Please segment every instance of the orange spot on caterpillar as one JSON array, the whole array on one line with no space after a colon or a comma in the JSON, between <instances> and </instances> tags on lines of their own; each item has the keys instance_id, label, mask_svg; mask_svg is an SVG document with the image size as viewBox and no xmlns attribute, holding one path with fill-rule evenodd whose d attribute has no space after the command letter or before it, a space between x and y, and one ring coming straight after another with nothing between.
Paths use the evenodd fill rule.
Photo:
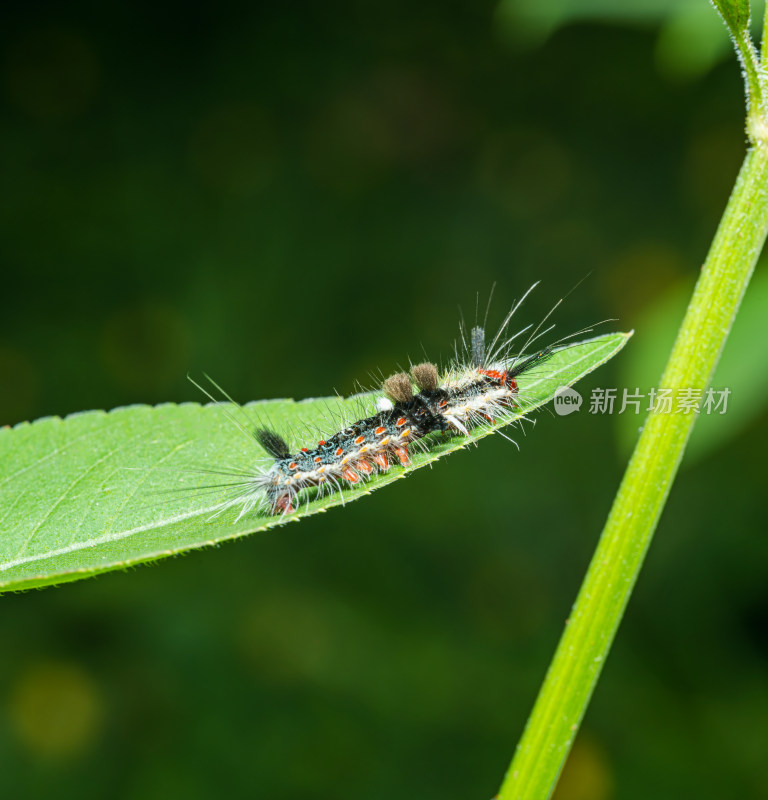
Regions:
<instances>
[{"instance_id":1,"label":"orange spot on caterpillar","mask_svg":"<svg viewBox=\"0 0 768 800\"><path fill-rule=\"evenodd\" d=\"M308 450L306 447L302 447L300 451L305 453L309 451Z\"/></svg>"},{"instance_id":2,"label":"orange spot on caterpillar","mask_svg":"<svg viewBox=\"0 0 768 800\"><path fill-rule=\"evenodd\" d=\"M448 401L446 400L442 400L439 405L442 408L448 405Z\"/></svg>"},{"instance_id":3,"label":"orange spot on caterpillar","mask_svg":"<svg viewBox=\"0 0 768 800\"><path fill-rule=\"evenodd\" d=\"M406 419L404 417L400 417L395 423L396 427L400 427L406 423Z\"/></svg>"},{"instance_id":4,"label":"orange spot on caterpillar","mask_svg":"<svg viewBox=\"0 0 768 800\"><path fill-rule=\"evenodd\" d=\"M359 470L367 474L369 474L374 470L370 463L365 460L361 460L357 462L356 467Z\"/></svg>"},{"instance_id":5,"label":"orange spot on caterpillar","mask_svg":"<svg viewBox=\"0 0 768 800\"><path fill-rule=\"evenodd\" d=\"M411 428L406 429L400 433L400 438L405 438L409 436L411 432Z\"/></svg>"},{"instance_id":6,"label":"orange spot on caterpillar","mask_svg":"<svg viewBox=\"0 0 768 800\"><path fill-rule=\"evenodd\" d=\"M378 466L378 467L384 471L388 470L389 466L389 462L383 454L380 453L373 456L373 460Z\"/></svg>"},{"instance_id":7,"label":"orange spot on caterpillar","mask_svg":"<svg viewBox=\"0 0 768 800\"><path fill-rule=\"evenodd\" d=\"M381 435L385 433L386 432L386 428L382 426L381 426L377 428L376 427L375 434L377 435Z\"/></svg>"},{"instance_id":8,"label":"orange spot on caterpillar","mask_svg":"<svg viewBox=\"0 0 768 800\"><path fill-rule=\"evenodd\" d=\"M289 465L289 469L294 470L292 469L296 469L298 465L297 464L296 462L291 462Z\"/></svg>"},{"instance_id":9,"label":"orange spot on caterpillar","mask_svg":"<svg viewBox=\"0 0 768 800\"><path fill-rule=\"evenodd\" d=\"M290 495L286 494L286 495L279 496L275 502L275 508L279 511L285 513L289 513L294 510L291 504Z\"/></svg>"},{"instance_id":10,"label":"orange spot on caterpillar","mask_svg":"<svg viewBox=\"0 0 768 800\"><path fill-rule=\"evenodd\" d=\"M355 472L352 469L348 468L342 471L342 477L350 483L357 483L359 480L359 478Z\"/></svg>"},{"instance_id":11,"label":"orange spot on caterpillar","mask_svg":"<svg viewBox=\"0 0 768 800\"><path fill-rule=\"evenodd\" d=\"M478 370L479 374L484 375L492 379L500 381L502 383L506 383L507 375L507 371L502 372L495 370L483 370Z\"/></svg>"},{"instance_id":12,"label":"orange spot on caterpillar","mask_svg":"<svg viewBox=\"0 0 768 800\"><path fill-rule=\"evenodd\" d=\"M355 441L355 444L362 444L364 441L364 436L360 435L362 436L358 436L354 441Z\"/></svg>"},{"instance_id":13,"label":"orange spot on caterpillar","mask_svg":"<svg viewBox=\"0 0 768 800\"><path fill-rule=\"evenodd\" d=\"M407 466L410 462L410 461L407 449L404 447L395 447L395 453L403 466Z\"/></svg>"},{"instance_id":14,"label":"orange spot on caterpillar","mask_svg":"<svg viewBox=\"0 0 768 800\"><path fill-rule=\"evenodd\" d=\"M320 463L322 461L322 457L321 456L316 456L314 459L315 464L316 463Z\"/></svg>"},{"instance_id":15,"label":"orange spot on caterpillar","mask_svg":"<svg viewBox=\"0 0 768 800\"><path fill-rule=\"evenodd\" d=\"M335 452L336 456L342 456L344 452L343 448L339 447Z\"/></svg>"},{"instance_id":16,"label":"orange spot on caterpillar","mask_svg":"<svg viewBox=\"0 0 768 800\"><path fill-rule=\"evenodd\" d=\"M322 446L326 444L326 442L325 440L321 440L318 442L318 446Z\"/></svg>"}]
</instances>

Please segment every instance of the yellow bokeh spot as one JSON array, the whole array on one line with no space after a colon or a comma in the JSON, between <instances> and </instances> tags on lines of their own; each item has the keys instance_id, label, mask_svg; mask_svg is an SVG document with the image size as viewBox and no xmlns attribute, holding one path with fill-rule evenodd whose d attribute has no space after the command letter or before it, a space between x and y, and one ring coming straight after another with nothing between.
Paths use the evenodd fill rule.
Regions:
<instances>
[{"instance_id":1,"label":"yellow bokeh spot","mask_svg":"<svg viewBox=\"0 0 768 800\"><path fill-rule=\"evenodd\" d=\"M614 795L614 783L611 769L605 751L594 739L582 733L577 740L566 763L552 800L610 800Z\"/></svg>"},{"instance_id":2,"label":"yellow bokeh spot","mask_svg":"<svg viewBox=\"0 0 768 800\"><path fill-rule=\"evenodd\" d=\"M56 662L45 662L33 666L25 672L12 690L9 700L9 717L11 725L19 740L36 756L55 758L66 758L78 755L90 747L100 729L103 712L102 703L97 688L89 675L76 665Z\"/></svg>"}]
</instances>

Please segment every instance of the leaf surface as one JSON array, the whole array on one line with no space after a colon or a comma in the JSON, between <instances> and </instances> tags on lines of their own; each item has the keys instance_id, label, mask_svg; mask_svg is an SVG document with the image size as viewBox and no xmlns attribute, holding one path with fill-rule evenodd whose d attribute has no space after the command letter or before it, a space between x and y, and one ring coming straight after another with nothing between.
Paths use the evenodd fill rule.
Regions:
<instances>
[{"instance_id":1,"label":"leaf surface","mask_svg":"<svg viewBox=\"0 0 768 800\"><path fill-rule=\"evenodd\" d=\"M68 581L214 544L287 523L361 497L491 433L495 428L478 428L468 437L435 436L425 454L415 450L409 467L394 467L361 485L302 505L296 513L283 517L246 515L237 521L237 508L213 517L218 505L232 494L226 483L243 479L221 473L236 471L248 473L265 455L252 438L231 421L231 411L224 406L192 404L137 406L76 414L65 419L47 418L0 431L0 591L16 590ZM281 400L253 403L235 414L244 427L253 427L258 420L280 431L293 431L291 446L297 448L338 429L340 417L350 420L374 413L378 392L341 399L335 397L303 401ZM520 393L528 413L550 401L559 387L573 384L617 353L632 334L616 333L577 343L558 351L541 370L520 377ZM309 430L306 439L296 434Z\"/></svg>"}]
</instances>

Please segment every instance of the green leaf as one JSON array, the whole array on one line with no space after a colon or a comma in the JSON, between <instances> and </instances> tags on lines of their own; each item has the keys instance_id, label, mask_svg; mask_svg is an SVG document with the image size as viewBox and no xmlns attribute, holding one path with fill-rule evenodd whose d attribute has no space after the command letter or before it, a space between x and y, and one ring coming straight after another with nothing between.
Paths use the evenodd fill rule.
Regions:
<instances>
[{"instance_id":1,"label":"green leaf","mask_svg":"<svg viewBox=\"0 0 768 800\"><path fill-rule=\"evenodd\" d=\"M284 517L247 515L238 520L237 508L213 517L219 503L230 496L223 484L238 479L199 470L250 470L265 453L231 421L229 409L221 405L171 404L153 408L140 406L77 414L65 419L47 418L0 431L0 589L7 591L64 582L210 545L280 525L356 499L487 435L495 429L479 428L468 437L435 438L427 453L414 452L412 464L407 468L395 467L361 485L304 505L298 512ZM340 415L357 418L373 413L378 394L372 393L346 399L328 398L298 402L282 400L251 404L238 414L244 426L252 426L257 418L282 431L305 431L308 427L330 433L337 428ZM547 369L520 382L520 391L529 412L549 401L559 387L572 384L620 351L631 334L609 334L561 349L547 362ZM300 447L306 441L291 441L290 445Z\"/></svg>"},{"instance_id":2,"label":"green leaf","mask_svg":"<svg viewBox=\"0 0 768 800\"><path fill-rule=\"evenodd\" d=\"M673 79L694 78L705 73L728 55L728 39L707 3L702 0L624 0L618 3L607 0L501 0L496 8L496 23L502 36L519 45L537 46L560 29L577 23L599 21L619 26L657 27L659 31L657 43L656 62L662 73ZM718 12L739 52L751 81L758 76L751 66L757 62L749 39L750 9L748 0L712 0L712 4ZM757 26L753 25L754 33L759 33Z\"/></svg>"},{"instance_id":3,"label":"green leaf","mask_svg":"<svg viewBox=\"0 0 768 800\"><path fill-rule=\"evenodd\" d=\"M704 0L625 0L618 2L606 0L500 0L496 12L496 22L501 36L520 46L538 46L557 31L570 25L597 21L616 26L658 28L656 63L662 73L674 79L692 78L704 74L729 54L729 43L721 25Z\"/></svg>"},{"instance_id":4,"label":"green leaf","mask_svg":"<svg viewBox=\"0 0 768 800\"><path fill-rule=\"evenodd\" d=\"M749 0L710 0L733 35L735 36L743 32L748 30L750 23L750 4Z\"/></svg>"}]
</instances>

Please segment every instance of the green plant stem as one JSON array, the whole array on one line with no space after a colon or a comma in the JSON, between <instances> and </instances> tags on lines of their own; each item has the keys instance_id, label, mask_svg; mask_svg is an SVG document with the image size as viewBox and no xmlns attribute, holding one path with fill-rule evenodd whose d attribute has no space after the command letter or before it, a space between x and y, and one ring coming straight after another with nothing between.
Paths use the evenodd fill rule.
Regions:
<instances>
[{"instance_id":1,"label":"green plant stem","mask_svg":"<svg viewBox=\"0 0 768 800\"><path fill-rule=\"evenodd\" d=\"M768 43L768 3L766 3L763 20L763 25L762 29L763 33L760 48L760 65L761 71L765 69L766 65L765 61L766 47Z\"/></svg>"},{"instance_id":2,"label":"green plant stem","mask_svg":"<svg viewBox=\"0 0 768 800\"><path fill-rule=\"evenodd\" d=\"M651 413L648 417L616 497L598 545L554 657L499 794L500 800L540 800L551 795L582 719L628 601L676 473L696 415ZM768 231L768 144L758 141L747 155L706 260L660 384L667 389L707 389Z\"/></svg>"}]
</instances>

